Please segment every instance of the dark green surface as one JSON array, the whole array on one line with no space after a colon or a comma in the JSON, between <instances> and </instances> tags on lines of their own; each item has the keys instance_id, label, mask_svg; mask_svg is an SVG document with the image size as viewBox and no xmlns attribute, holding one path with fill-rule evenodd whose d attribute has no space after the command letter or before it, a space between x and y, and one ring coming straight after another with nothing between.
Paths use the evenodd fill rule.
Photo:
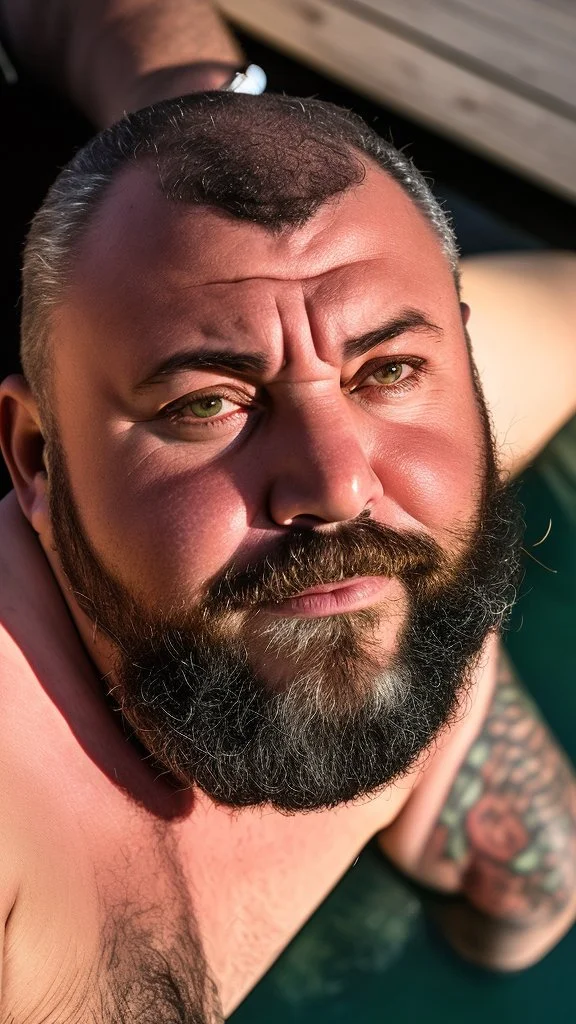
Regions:
<instances>
[{"instance_id":1,"label":"dark green surface","mask_svg":"<svg viewBox=\"0 0 576 1024\"><path fill-rule=\"evenodd\" d=\"M451 1024L484 1024L488 1021L539 1024L544 1021L576 1022L576 927L537 965L519 974L500 976L472 967L455 956L426 920L419 893L393 872L374 849L368 848L237 1012L230 1019L233 1024L325 1024L420 1024L424 1022ZM562 431L523 481L522 496L526 509L526 549L555 573L546 570L527 557L525 578L506 642L525 683L536 698L556 735L576 761L576 657L574 647L576 600L576 419ZM532 547L545 533L552 518L552 528L548 539L536 548Z\"/></svg>"}]
</instances>

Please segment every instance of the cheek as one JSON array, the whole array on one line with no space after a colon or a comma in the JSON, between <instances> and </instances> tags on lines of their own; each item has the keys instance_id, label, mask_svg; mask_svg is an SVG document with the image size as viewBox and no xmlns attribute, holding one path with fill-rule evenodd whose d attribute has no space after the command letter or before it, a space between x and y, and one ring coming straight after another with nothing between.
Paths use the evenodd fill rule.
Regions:
<instances>
[{"instance_id":1,"label":"cheek","mask_svg":"<svg viewBox=\"0 0 576 1024\"><path fill-rule=\"evenodd\" d=\"M146 519L145 541L152 552L158 543L159 531L162 531L161 571L153 582L156 592L164 592L164 588L172 586L181 594L192 595L208 579L221 570L241 545L248 530L246 505L229 474L213 468L205 472L192 472L174 480L164 481L146 497L150 512Z\"/></svg>"},{"instance_id":2,"label":"cheek","mask_svg":"<svg viewBox=\"0 0 576 1024\"><path fill-rule=\"evenodd\" d=\"M457 431L430 425L405 427L398 430L393 457L389 451L377 471L383 483L384 490L404 512L438 538L458 524L468 524L477 511L480 498L484 461L482 433L475 421Z\"/></svg>"},{"instance_id":3,"label":"cheek","mask_svg":"<svg viewBox=\"0 0 576 1024\"><path fill-rule=\"evenodd\" d=\"M84 488L78 491L84 526L97 553L108 567L128 586L135 588L142 598L175 600L193 598L203 583L221 569L242 544L248 529L245 501L228 473L213 467L209 470L133 474L138 477L137 485L131 487L129 471L115 477L110 472L101 480L84 481Z\"/></svg>"}]
</instances>

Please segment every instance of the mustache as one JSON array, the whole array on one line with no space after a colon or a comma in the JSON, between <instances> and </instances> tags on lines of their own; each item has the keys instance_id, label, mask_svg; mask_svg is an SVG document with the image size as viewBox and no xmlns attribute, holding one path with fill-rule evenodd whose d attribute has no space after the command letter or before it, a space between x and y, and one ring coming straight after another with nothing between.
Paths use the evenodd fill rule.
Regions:
<instances>
[{"instance_id":1,"label":"mustache","mask_svg":"<svg viewBox=\"0 0 576 1024\"><path fill-rule=\"evenodd\" d=\"M328 534L313 530L293 529L271 551L242 567L230 566L210 585L204 606L215 613L225 613L289 599L309 588L358 576L381 576L400 579L412 592L432 592L454 579L455 569L446 553L429 537L413 532L400 533L371 519L366 513Z\"/></svg>"}]
</instances>

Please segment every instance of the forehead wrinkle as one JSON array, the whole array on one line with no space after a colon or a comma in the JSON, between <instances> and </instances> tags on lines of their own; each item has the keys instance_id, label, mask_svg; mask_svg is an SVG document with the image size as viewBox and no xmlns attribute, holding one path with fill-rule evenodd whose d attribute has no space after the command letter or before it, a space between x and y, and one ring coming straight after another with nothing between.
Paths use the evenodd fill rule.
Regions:
<instances>
[{"instance_id":1,"label":"forehead wrinkle","mask_svg":"<svg viewBox=\"0 0 576 1024\"><path fill-rule=\"evenodd\" d=\"M99 273L83 274L82 291L87 277L93 282L93 306L101 305L101 288L111 289L104 297L123 311L125 323L129 304L144 328L169 309L177 320L196 319L192 309L186 310L187 293L193 306L199 289L205 289L208 307L213 291L245 287L248 293L246 306L248 335L274 356L276 365L298 357L301 366L306 355L327 366L339 365L340 351L325 343L326 316L333 319L330 309L333 296L337 302L349 273L357 281L344 289L353 305L355 295L366 295L365 276L382 282L384 306L388 306L387 292L395 305L395 295L416 278L417 290L426 285L429 268L445 262L439 243L419 211L389 181L386 188L397 194L400 222L396 231L379 221L370 189L368 215L355 205L367 186L367 180L355 196L348 195L333 209L321 211L303 230L295 230L276 240L260 228L212 217L210 208L178 208L144 204L144 233L137 228L142 219L136 202L132 202L132 211L125 215L124 201L113 211L106 202L109 223L123 245L111 248L116 257L110 260L109 244L94 253L96 267L103 259L108 266ZM224 294L215 304L222 304L230 332L241 347L250 340L230 322L237 319L236 296ZM138 273L126 275L125 244L136 258ZM307 317L292 315L295 295L303 294ZM209 338L223 332L211 314ZM409 304L421 305L420 295L405 296ZM413 259L416 240L420 250L416 265ZM203 257L202 238L209 243ZM335 309L333 318L340 319L340 312ZM142 246L143 239L155 244ZM201 279L213 272L212 280ZM339 218L348 211L342 224Z\"/></svg>"},{"instance_id":2,"label":"forehead wrinkle","mask_svg":"<svg viewBox=\"0 0 576 1024\"><path fill-rule=\"evenodd\" d=\"M242 326L242 338L232 339L234 349L237 341L239 355L248 345L254 353L259 349L270 362L266 377L276 379L284 370L289 368L295 363L307 363L309 367L320 363L331 368L338 367L338 352L333 362L319 357L311 323L311 309L312 297L306 295L303 282L291 279L277 279L287 287L279 291L275 289L265 289L266 307L264 319L261 308L251 319L244 311L235 315L234 322ZM258 281L264 286L274 278L249 278L238 282L211 282L214 286ZM213 336L222 338L224 331L216 326ZM250 346L250 339L254 339L256 345Z\"/></svg>"},{"instance_id":3,"label":"forehead wrinkle","mask_svg":"<svg viewBox=\"0 0 576 1024\"><path fill-rule=\"evenodd\" d=\"M390 262L390 270L399 261L403 264L407 237L417 235L418 246L432 261L445 260L440 243L426 219L400 187L379 168L370 166L362 185L340 197L336 204L326 204L303 227L287 230L274 237L266 228L224 217L210 207L168 203L151 188L149 176L140 168L126 169L126 174L135 172L137 187L128 190L126 178L112 183L105 201L88 226L81 242L76 264L77 270L93 244L103 232L107 244L100 248L99 258L110 259L112 234L112 252L121 250L122 262L112 259L111 282L130 286L130 278L126 280L125 267L131 263L125 257L132 252L143 276L155 278L158 267L150 261L150 250L164 249L163 285L169 285L172 271L181 279L175 283L182 287L182 276L188 276L185 288L256 281L319 281L331 273L385 259ZM197 281L202 274L201 262L194 259L199 245L208 244L207 261L214 269L214 280ZM251 273L253 260L247 257L251 248L265 260L275 263L272 274ZM400 220L394 231L386 218L381 225L378 211L384 204ZM353 227L359 224L359 235Z\"/></svg>"},{"instance_id":4,"label":"forehead wrinkle","mask_svg":"<svg viewBox=\"0 0 576 1024\"><path fill-rule=\"evenodd\" d=\"M351 259L333 265L327 269L318 272L293 276L289 274L275 274L239 276L201 282L189 282L184 288L189 289L209 288L213 286L222 286L255 282L276 282L301 284L303 289L306 283L319 281L323 278L327 278L333 273L355 266L382 262L388 258L381 254L376 254L372 256L363 256L357 259Z\"/></svg>"}]
</instances>

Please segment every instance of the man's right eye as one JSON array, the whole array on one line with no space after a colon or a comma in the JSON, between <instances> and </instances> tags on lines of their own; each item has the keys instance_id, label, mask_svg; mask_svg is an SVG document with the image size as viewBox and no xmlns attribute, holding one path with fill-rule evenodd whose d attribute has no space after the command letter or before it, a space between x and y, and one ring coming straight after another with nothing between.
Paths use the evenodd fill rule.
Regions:
<instances>
[{"instance_id":1,"label":"man's right eye","mask_svg":"<svg viewBox=\"0 0 576 1024\"><path fill-rule=\"evenodd\" d=\"M234 405L221 396L215 395L205 396L188 402L180 411L189 410L192 415L202 419L213 418L224 412L228 412L231 410L224 407Z\"/></svg>"},{"instance_id":2,"label":"man's right eye","mask_svg":"<svg viewBox=\"0 0 576 1024\"><path fill-rule=\"evenodd\" d=\"M221 390L189 395L163 408L160 413L161 418L178 427L201 431L209 428L228 427L236 426L243 422L253 406L253 396L228 390Z\"/></svg>"}]
</instances>

